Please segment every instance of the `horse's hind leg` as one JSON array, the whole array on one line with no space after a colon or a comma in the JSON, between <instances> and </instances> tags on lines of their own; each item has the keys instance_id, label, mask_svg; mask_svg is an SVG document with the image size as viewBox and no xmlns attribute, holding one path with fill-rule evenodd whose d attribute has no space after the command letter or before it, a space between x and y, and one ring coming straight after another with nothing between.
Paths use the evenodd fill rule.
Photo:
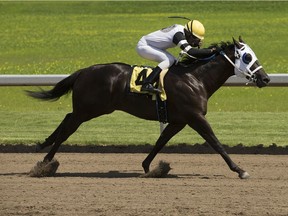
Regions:
<instances>
[{"instance_id":1,"label":"horse's hind leg","mask_svg":"<svg viewBox=\"0 0 288 216\"><path fill-rule=\"evenodd\" d=\"M63 123L67 117L67 115L64 119L56 129L49 137L45 139L45 140L41 145L40 143L36 144L36 149L35 147L36 152L39 152L45 148L51 145L53 145L56 139L59 132L60 131L63 124Z\"/></svg>"},{"instance_id":2,"label":"horse's hind leg","mask_svg":"<svg viewBox=\"0 0 288 216\"><path fill-rule=\"evenodd\" d=\"M54 145L52 147L48 154L44 157L44 161L51 161L56 153L58 149L63 142L68 139L68 137L74 133L78 128L84 120L83 120L73 113L68 113L60 125L51 136L54 138L53 136L56 136Z\"/></svg>"},{"instance_id":3,"label":"horse's hind leg","mask_svg":"<svg viewBox=\"0 0 288 216\"><path fill-rule=\"evenodd\" d=\"M167 126L161 134L152 150L146 158L142 163L142 167L143 167L145 173L149 172L149 168L152 161L158 153L172 137L180 131L185 127L185 124L181 125L168 124Z\"/></svg>"}]
</instances>

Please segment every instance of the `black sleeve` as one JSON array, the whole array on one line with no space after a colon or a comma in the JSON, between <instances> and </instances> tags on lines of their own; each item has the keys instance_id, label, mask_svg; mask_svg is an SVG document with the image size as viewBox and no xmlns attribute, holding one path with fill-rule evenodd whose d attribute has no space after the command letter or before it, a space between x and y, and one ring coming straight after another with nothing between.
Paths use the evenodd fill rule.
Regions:
<instances>
[{"instance_id":1,"label":"black sleeve","mask_svg":"<svg viewBox=\"0 0 288 216\"><path fill-rule=\"evenodd\" d=\"M187 53L192 56L198 58L206 58L211 56L215 53L210 51L212 50L207 48L200 49L192 48L190 49L189 49Z\"/></svg>"},{"instance_id":2,"label":"black sleeve","mask_svg":"<svg viewBox=\"0 0 288 216\"><path fill-rule=\"evenodd\" d=\"M179 47L190 55L196 58L205 58L209 57L215 53L210 51L212 50L207 48L200 49L192 48L194 47L190 46L186 39L184 34L182 32L178 32L174 35L173 39L173 43L179 46Z\"/></svg>"},{"instance_id":3,"label":"black sleeve","mask_svg":"<svg viewBox=\"0 0 288 216\"><path fill-rule=\"evenodd\" d=\"M177 45L178 45L179 42L183 40L186 40L185 36L182 32L178 32L174 35L173 39L173 43ZM188 42L187 43L188 45Z\"/></svg>"}]
</instances>

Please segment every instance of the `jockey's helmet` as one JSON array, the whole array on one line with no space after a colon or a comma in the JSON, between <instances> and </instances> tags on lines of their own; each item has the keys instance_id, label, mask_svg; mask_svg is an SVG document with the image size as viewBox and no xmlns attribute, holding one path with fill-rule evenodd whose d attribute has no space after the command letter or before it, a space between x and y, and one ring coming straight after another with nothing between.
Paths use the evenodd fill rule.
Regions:
<instances>
[{"instance_id":1,"label":"jockey's helmet","mask_svg":"<svg viewBox=\"0 0 288 216\"><path fill-rule=\"evenodd\" d=\"M205 33L205 29L202 23L197 20L192 20L190 21L184 26L187 31L193 34L193 35L201 40L205 39L204 38Z\"/></svg>"}]
</instances>

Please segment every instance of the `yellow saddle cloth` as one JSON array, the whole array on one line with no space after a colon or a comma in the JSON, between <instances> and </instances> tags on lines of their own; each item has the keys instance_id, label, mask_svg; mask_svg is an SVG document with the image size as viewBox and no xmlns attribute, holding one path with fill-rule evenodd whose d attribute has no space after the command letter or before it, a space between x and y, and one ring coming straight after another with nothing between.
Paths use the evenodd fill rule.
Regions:
<instances>
[{"instance_id":1,"label":"yellow saddle cloth","mask_svg":"<svg viewBox=\"0 0 288 216\"><path fill-rule=\"evenodd\" d=\"M145 92L141 91L141 89L143 82L144 79L149 76L149 75L152 71L152 68L148 67L140 66L135 66L133 69L133 70L130 81L130 91L134 93L145 94L147 94L147 92ZM164 70L162 70L161 74L160 72L158 88L159 89L162 91L159 95L161 100L163 101L167 100L167 96L165 92L164 85L164 77L168 71L168 69ZM156 99L156 95L154 93L152 99Z\"/></svg>"}]
</instances>

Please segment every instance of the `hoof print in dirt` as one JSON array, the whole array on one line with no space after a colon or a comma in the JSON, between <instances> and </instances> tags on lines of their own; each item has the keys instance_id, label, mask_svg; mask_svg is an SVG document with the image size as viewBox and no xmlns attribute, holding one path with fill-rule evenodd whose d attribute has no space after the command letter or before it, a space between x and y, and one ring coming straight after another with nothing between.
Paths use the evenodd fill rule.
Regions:
<instances>
[{"instance_id":1,"label":"hoof print in dirt","mask_svg":"<svg viewBox=\"0 0 288 216\"><path fill-rule=\"evenodd\" d=\"M31 177L49 177L54 176L59 166L59 162L55 159L54 159L49 162L45 162L41 161L37 162L37 164L32 168L28 174Z\"/></svg>"},{"instance_id":2,"label":"hoof print in dirt","mask_svg":"<svg viewBox=\"0 0 288 216\"><path fill-rule=\"evenodd\" d=\"M157 167L147 173L144 174L139 177L142 178L162 178L167 177L168 173L171 169L170 164L164 161L160 161Z\"/></svg>"}]
</instances>

